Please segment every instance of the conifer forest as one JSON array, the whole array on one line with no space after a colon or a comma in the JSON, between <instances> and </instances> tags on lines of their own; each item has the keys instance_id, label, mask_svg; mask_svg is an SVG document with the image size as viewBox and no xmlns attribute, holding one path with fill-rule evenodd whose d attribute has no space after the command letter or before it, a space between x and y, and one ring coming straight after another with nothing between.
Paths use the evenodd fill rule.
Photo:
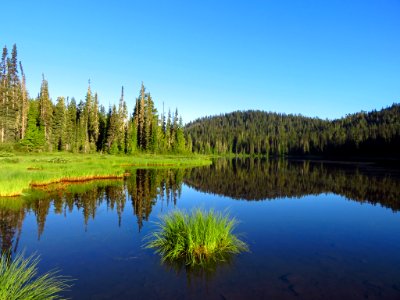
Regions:
<instances>
[{"instance_id":1,"label":"conifer forest","mask_svg":"<svg viewBox=\"0 0 400 300\"><path fill-rule=\"evenodd\" d=\"M3 49L0 70L0 147L5 150L34 151L64 151L90 153L95 151L113 154L131 154L137 151L153 153L182 153L191 152L191 141L185 139L182 118L178 115L178 111L159 114L150 93L146 91L143 82L135 103L133 112L128 112L126 101L124 97L124 88L121 89L121 95L118 105L114 104L107 108L99 104L98 93L91 91L90 82L84 100L78 101L74 98L58 97L54 103L49 95L48 80L43 76L39 95L35 98L30 98L26 86L26 79L22 64L17 57L17 46L13 45L10 55L6 45Z\"/></svg>"},{"instance_id":2,"label":"conifer forest","mask_svg":"<svg viewBox=\"0 0 400 300\"><path fill-rule=\"evenodd\" d=\"M133 113L128 111L123 86L119 102L108 107L101 106L97 93L91 90L90 81L84 100L78 101L74 98L58 97L54 103L49 93L48 82L43 75L39 96L31 99L26 87L26 79L22 63L17 59L17 48L15 44L10 53L6 46L3 49L0 70L0 148L30 152L35 151L39 152L63 151L87 153L98 152L114 154L132 154L136 152L161 153L193 153L224 155L228 154L276 156L291 155L368 156L380 156L399 157L400 149L400 105L395 103L378 111L362 112L347 115L339 119L331 120L294 115L251 110L228 113L217 116L200 118L185 125L178 114L178 110L159 113L150 94L143 84L134 103Z\"/></svg>"}]
</instances>

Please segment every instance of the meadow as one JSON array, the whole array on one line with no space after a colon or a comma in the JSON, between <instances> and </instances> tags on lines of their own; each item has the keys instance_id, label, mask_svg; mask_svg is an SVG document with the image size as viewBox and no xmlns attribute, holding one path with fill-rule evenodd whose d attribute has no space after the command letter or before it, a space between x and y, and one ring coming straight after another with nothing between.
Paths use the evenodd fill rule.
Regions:
<instances>
[{"instance_id":1,"label":"meadow","mask_svg":"<svg viewBox=\"0 0 400 300\"><path fill-rule=\"evenodd\" d=\"M47 185L53 183L66 182L64 183L86 181L96 179L115 179L122 178L129 175L129 170L134 168L161 167L183 167L207 165L211 164L211 160L207 156L193 155L168 155L140 154L132 156L122 155L112 155L95 153L93 154L78 154L61 152L55 153L47 153L21 154L2 152L0 155L0 197L11 196L18 196L28 191L31 187Z\"/></svg>"}]
</instances>

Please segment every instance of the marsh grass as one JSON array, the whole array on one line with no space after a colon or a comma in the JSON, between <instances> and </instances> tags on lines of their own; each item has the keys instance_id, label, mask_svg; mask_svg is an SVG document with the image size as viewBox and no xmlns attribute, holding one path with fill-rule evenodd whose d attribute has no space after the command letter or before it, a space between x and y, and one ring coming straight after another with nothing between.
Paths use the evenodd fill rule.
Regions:
<instances>
[{"instance_id":1,"label":"marsh grass","mask_svg":"<svg viewBox=\"0 0 400 300\"><path fill-rule=\"evenodd\" d=\"M38 268L39 258L34 256L24 258L23 255L17 255L15 259L11 261L8 255L2 254L0 261L0 300L10 300L25 299L36 300L59 299L63 299L59 294L70 287L68 278L58 275L56 271L51 271L42 275L38 276Z\"/></svg>"},{"instance_id":2,"label":"marsh grass","mask_svg":"<svg viewBox=\"0 0 400 300\"><path fill-rule=\"evenodd\" d=\"M154 249L156 253L160 254L163 261L173 262L174 261L182 261L188 266L207 266L210 262L225 261L230 256L248 250L247 244L239 239L233 232L237 224L236 219L229 217L228 213L215 212L214 210L206 211L197 209L189 213L177 210L161 217L160 222L156 223L157 229L152 233L146 237L146 248Z\"/></svg>"},{"instance_id":3,"label":"marsh grass","mask_svg":"<svg viewBox=\"0 0 400 300\"><path fill-rule=\"evenodd\" d=\"M18 196L29 190L31 186L46 185L51 183L75 181L73 182L85 181L95 179L112 179L121 178L132 169L139 167L170 166L182 167L189 166L197 166L210 164L211 162L207 157L194 155L185 156L171 155L161 155L141 154L133 156L119 155L85 154L60 153L20 154L16 154L0 153L0 197L11 196Z\"/></svg>"}]
</instances>

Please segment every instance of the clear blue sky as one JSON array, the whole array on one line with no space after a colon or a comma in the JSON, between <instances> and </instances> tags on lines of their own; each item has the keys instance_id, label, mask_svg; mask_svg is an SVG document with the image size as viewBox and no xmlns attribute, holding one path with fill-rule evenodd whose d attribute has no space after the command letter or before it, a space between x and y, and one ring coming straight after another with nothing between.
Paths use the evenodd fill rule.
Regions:
<instances>
[{"instance_id":1,"label":"clear blue sky","mask_svg":"<svg viewBox=\"0 0 400 300\"><path fill-rule=\"evenodd\" d=\"M59 96L73 96L78 100L84 98L89 78L102 103L106 106L119 100L121 85L125 88L126 99L131 113L142 81L151 93L160 112L164 101L166 109L177 107L185 122L204 116L239 110L254 109L332 118L363 110L380 109L400 100L400 0L321 1L294 0L290 1L221 1L213 0L191 1L155 1L151 0L133 1L87 1L83 0L21 1L15 0L2 3L0 42L10 49L15 42L27 76L28 87L31 97L38 94L42 72L47 77L53 102Z\"/></svg>"}]
</instances>

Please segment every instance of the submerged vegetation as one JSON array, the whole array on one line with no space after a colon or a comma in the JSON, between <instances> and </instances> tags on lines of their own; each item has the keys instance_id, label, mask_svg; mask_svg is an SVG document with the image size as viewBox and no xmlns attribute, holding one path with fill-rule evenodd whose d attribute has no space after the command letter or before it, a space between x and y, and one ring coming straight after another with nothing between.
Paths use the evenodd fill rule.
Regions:
<instances>
[{"instance_id":1,"label":"submerged vegetation","mask_svg":"<svg viewBox=\"0 0 400 300\"><path fill-rule=\"evenodd\" d=\"M229 215L216 212L212 210L208 212L198 209L189 214L178 210L161 217L161 221L157 225L157 230L147 237L150 240L146 243L146 247L154 250L161 255L163 261L175 261L180 260L190 266L203 265L210 261L224 261L228 256L248 250L248 246L236 236L233 232L237 222L234 218L230 219Z\"/></svg>"},{"instance_id":2,"label":"submerged vegetation","mask_svg":"<svg viewBox=\"0 0 400 300\"><path fill-rule=\"evenodd\" d=\"M56 271L51 271L42 275L38 276L38 268L39 258L32 256L25 258L20 254L16 256L14 260L10 261L10 259L6 254L2 254L0 261L0 300L14 300L25 299L38 300L63 299L59 294L68 289L70 280L68 278L58 275Z\"/></svg>"}]
</instances>

